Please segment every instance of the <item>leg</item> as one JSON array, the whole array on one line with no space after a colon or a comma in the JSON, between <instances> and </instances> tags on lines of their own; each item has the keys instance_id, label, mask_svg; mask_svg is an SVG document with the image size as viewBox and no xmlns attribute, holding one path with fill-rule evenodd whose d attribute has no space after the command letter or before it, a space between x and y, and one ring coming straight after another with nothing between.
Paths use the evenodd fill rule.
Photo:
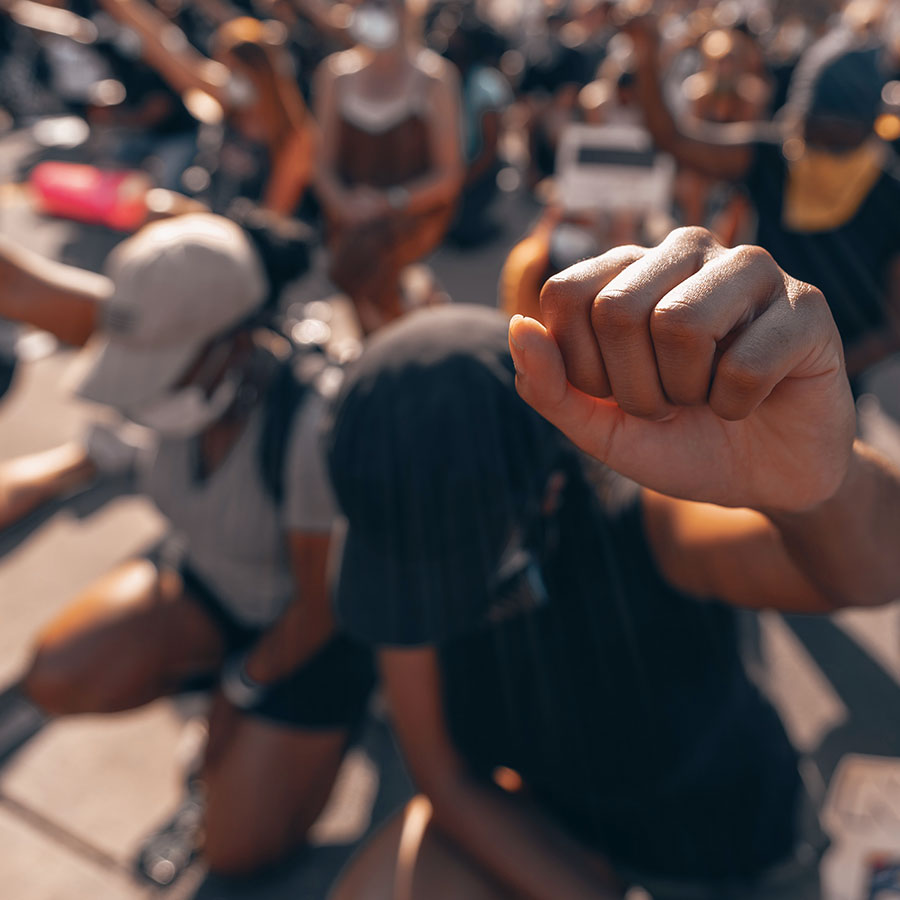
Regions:
<instances>
[{"instance_id":1,"label":"leg","mask_svg":"<svg viewBox=\"0 0 900 900\"><path fill-rule=\"evenodd\" d=\"M210 721L210 739L202 777L207 790L203 854L212 871L227 875L243 875L280 859L303 844L308 830L324 807L330 793L348 742L348 732L344 730L303 730L239 712L218 697Z\"/></svg>"},{"instance_id":2,"label":"leg","mask_svg":"<svg viewBox=\"0 0 900 900\"><path fill-rule=\"evenodd\" d=\"M510 896L430 825L431 807L426 797L418 796L376 834L353 860L329 896L329 900L479 900L511 900Z\"/></svg>"},{"instance_id":3,"label":"leg","mask_svg":"<svg viewBox=\"0 0 900 900\"><path fill-rule=\"evenodd\" d=\"M48 501L88 483L97 472L84 450L78 443L68 443L49 450L3 461L0 465L0 528L8 527Z\"/></svg>"},{"instance_id":4,"label":"leg","mask_svg":"<svg viewBox=\"0 0 900 900\"><path fill-rule=\"evenodd\" d=\"M213 669L220 661L225 648L219 630L202 609L184 596L179 575L170 571L161 572L148 560L134 560L120 566L93 584L71 603L39 635L31 664L23 680L23 689L32 700L51 714L90 712L111 712L136 707L174 690L188 676Z\"/></svg>"}]
</instances>

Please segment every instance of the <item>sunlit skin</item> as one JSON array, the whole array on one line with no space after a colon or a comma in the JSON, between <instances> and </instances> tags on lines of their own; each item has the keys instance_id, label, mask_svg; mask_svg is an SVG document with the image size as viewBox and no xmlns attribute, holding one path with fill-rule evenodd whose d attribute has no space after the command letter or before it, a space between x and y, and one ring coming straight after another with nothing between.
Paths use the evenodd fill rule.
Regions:
<instances>
[{"instance_id":1,"label":"sunlit skin","mask_svg":"<svg viewBox=\"0 0 900 900\"><path fill-rule=\"evenodd\" d=\"M892 546L900 525L900 477L892 466L855 439L855 412L844 368L840 339L821 292L786 275L765 252L751 246L725 250L702 228L677 229L658 248L623 247L561 273L546 284L541 300L546 326L521 316L510 323L510 339L520 395L586 451L649 489L650 535L671 581L702 595L710 585L709 572L721 572L711 593L744 604L743 565L784 573L768 580L752 575L760 601L809 610L889 602L900 593L900 572ZM681 562L664 548L673 541L687 540L692 548ZM717 543L701 522L711 517L730 539ZM796 590L785 595L781 582L786 578Z\"/></svg>"},{"instance_id":2,"label":"sunlit skin","mask_svg":"<svg viewBox=\"0 0 900 900\"><path fill-rule=\"evenodd\" d=\"M731 506L804 509L831 496L845 473L855 426L854 407L844 373L841 343L821 292L784 275L765 252L753 247L726 251L701 230L674 231L657 249L620 248L550 279L541 296L547 329L532 320L518 319L511 324L511 345L521 372L541 371L541 378L520 377L522 395L589 452L648 487L673 496Z\"/></svg>"}]
</instances>

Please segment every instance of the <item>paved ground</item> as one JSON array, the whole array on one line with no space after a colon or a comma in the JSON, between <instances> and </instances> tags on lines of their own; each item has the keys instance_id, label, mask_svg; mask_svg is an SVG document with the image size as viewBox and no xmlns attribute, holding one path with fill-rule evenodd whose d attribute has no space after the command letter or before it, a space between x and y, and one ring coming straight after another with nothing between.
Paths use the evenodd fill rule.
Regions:
<instances>
[{"instance_id":1,"label":"paved ground","mask_svg":"<svg viewBox=\"0 0 900 900\"><path fill-rule=\"evenodd\" d=\"M253 881L231 882L208 878L198 865L167 891L158 891L133 877L132 860L144 837L172 813L181 792L181 766L195 739L194 717L202 710L196 699L158 702L136 712L107 717L84 716L46 724L9 692L0 693L0 897L10 900L134 900L158 897L204 900L319 900L357 839L401 802L410 789L384 726L374 717L344 766L334 799L317 826L314 847L305 855ZM876 850L900 855L900 769L878 758L900 757L900 606L814 619L768 615L748 619L749 656L759 667L799 746L810 754L812 777L832 788L825 818L837 841L826 862L830 900L863 900L863 859ZM0 691L16 679L38 627L80 589L114 563L144 548L159 536L164 524L149 503L122 490L123 485L108 485L50 507L0 538ZM72 354L59 350L21 368L14 389L0 405L0 459L43 448L79 434L88 412L68 396L62 379ZM440 279L454 298L491 304L502 254L533 212L526 203L510 197L504 207L505 232L490 246L464 255L445 249L433 262ZM102 232L34 220L14 205L0 209L0 229L67 260L86 265L99 261L110 239ZM873 399L862 408L865 431L900 458L900 428ZM900 364L881 371L873 386L896 417ZM327 291L312 280L302 297L308 300Z\"/></svg>"}]
</instances>

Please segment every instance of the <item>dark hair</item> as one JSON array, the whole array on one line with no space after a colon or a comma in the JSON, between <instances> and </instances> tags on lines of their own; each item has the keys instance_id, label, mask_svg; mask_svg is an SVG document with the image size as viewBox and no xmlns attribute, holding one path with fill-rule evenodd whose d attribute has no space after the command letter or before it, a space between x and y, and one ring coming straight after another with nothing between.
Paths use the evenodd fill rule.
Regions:
<instances>
[{"instance_id":1,"label":"dark hair","mask_svg":"<svg viewBox=\"0 0 900 900\"><path fill-rule=\"evenodd\" d=\"M315 243L314 231L298 220L280 216L262 208L245 198L238 198L229 206L228 217L237 223L249 237L260 258L268 280L269 292L262 310L263 314L276 312L281 294L287 284L307 273L310 267L312 249Z\"/></svg>"}]
</instances>

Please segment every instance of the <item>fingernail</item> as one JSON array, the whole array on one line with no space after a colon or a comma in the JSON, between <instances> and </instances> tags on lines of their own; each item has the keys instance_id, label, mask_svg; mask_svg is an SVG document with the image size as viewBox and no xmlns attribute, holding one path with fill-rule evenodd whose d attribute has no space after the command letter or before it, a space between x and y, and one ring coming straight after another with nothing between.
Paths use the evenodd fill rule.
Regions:
<instances>
[{"instance_id":1,"label":"fingernail","mask_svg":"<svg viewBox=\"0 0 900 900\"><path fill-rule=\"evenodd\" d=\"M525 349L519 341L517 341L513 334L514 328L518 321L524 320L524 316L520 314L516 314L510 319L509 336L510 341L516 349L522 351Z\"/></svg>"}]
</instances>

